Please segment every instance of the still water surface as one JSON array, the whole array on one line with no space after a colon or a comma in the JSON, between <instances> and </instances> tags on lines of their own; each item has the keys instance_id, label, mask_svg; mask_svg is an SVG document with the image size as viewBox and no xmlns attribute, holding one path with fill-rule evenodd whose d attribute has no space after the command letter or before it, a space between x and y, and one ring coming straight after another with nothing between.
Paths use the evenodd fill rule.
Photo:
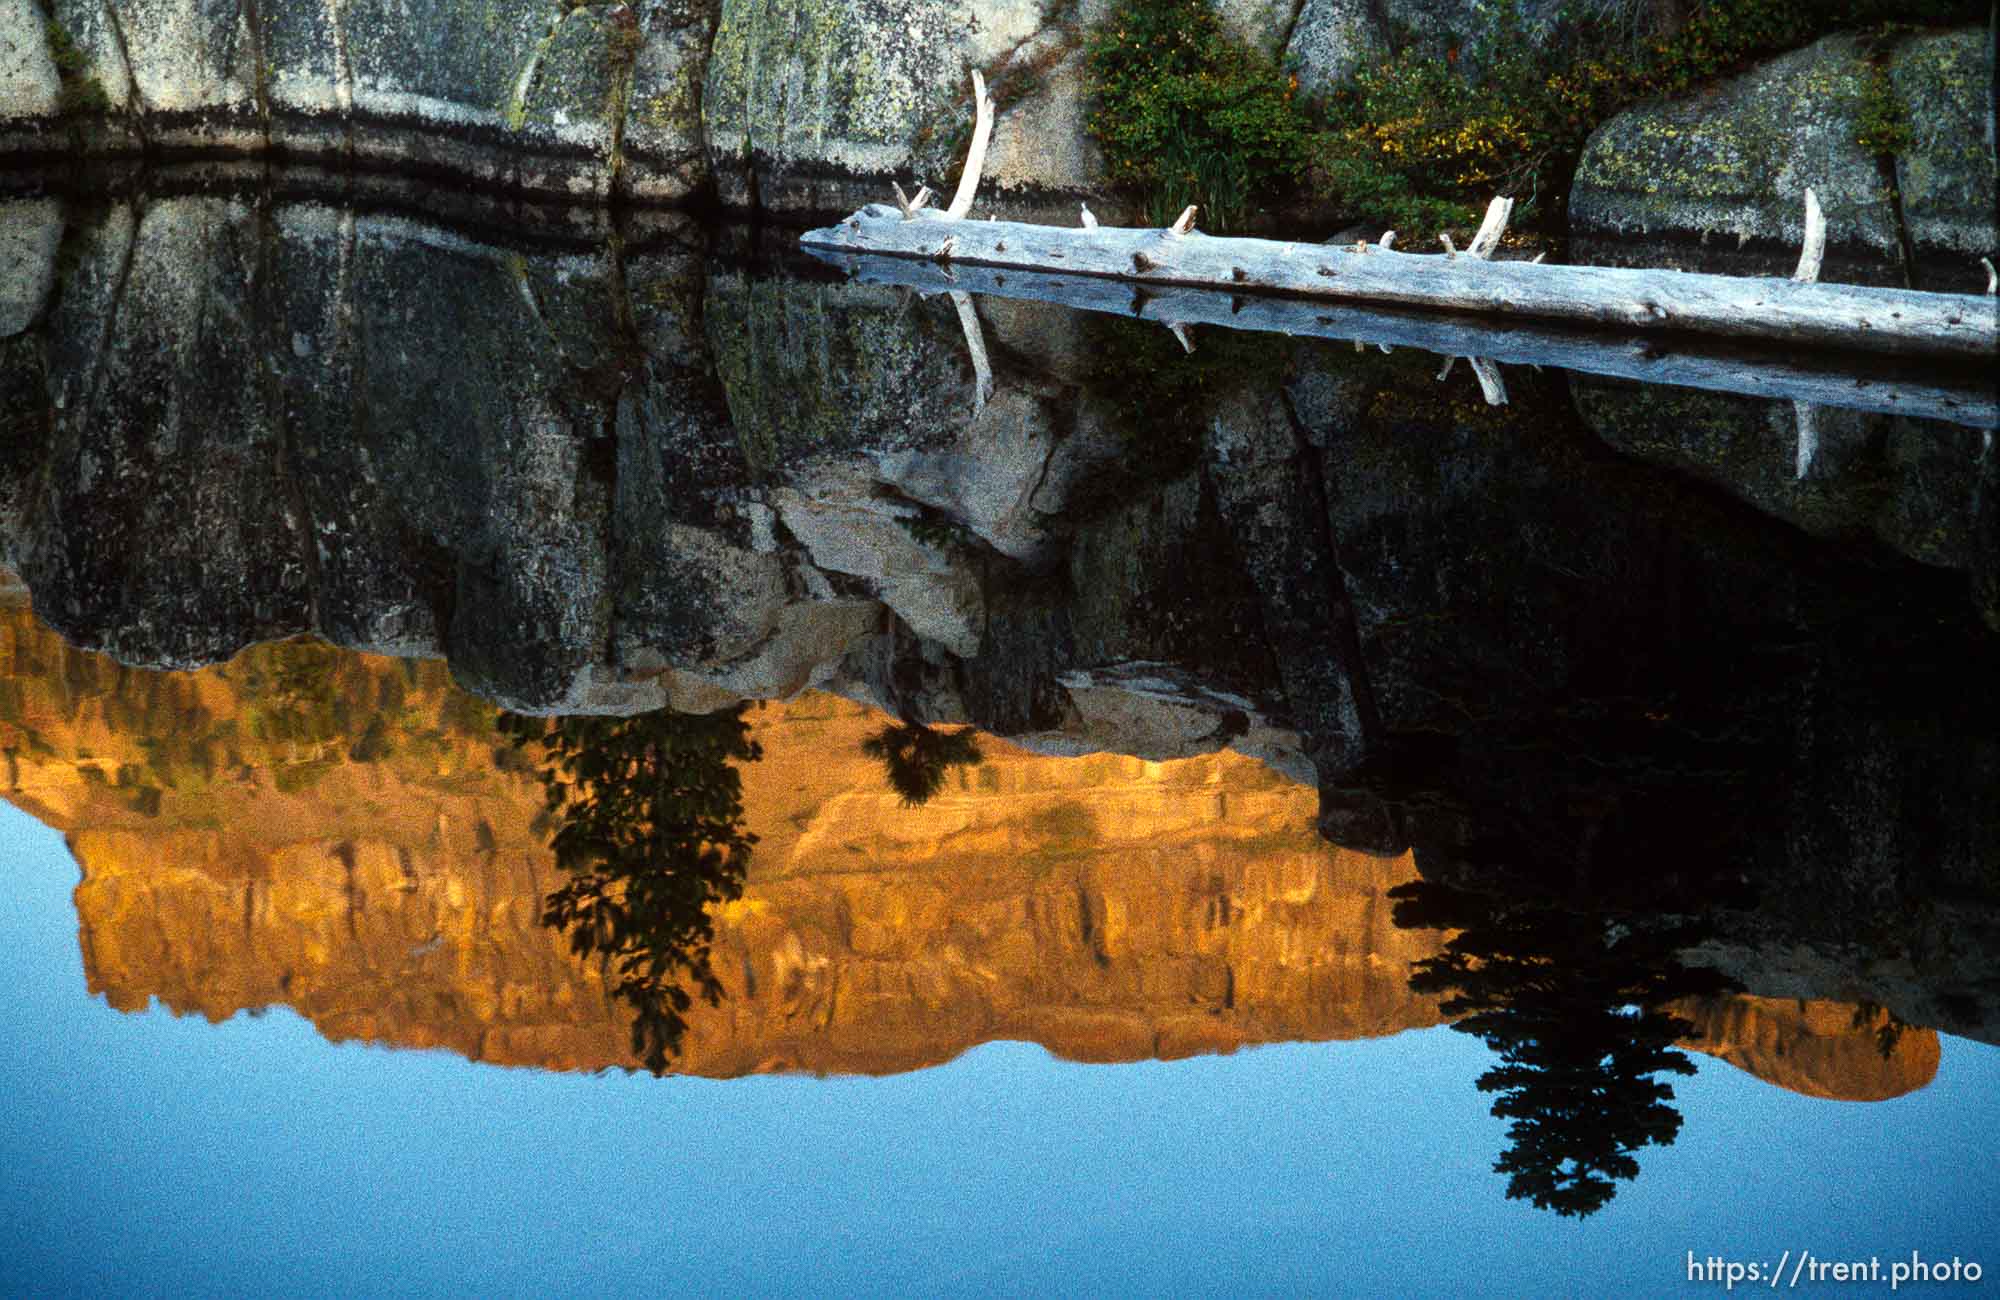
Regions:
<instances>
[{"instance_id":1,"label":"still water surface","mask_svg":"<svg viewBox=\"0 0 2000 1300\"><path fill-rule=\"evenodd\" d=\"M1933 420L1510 368L1507 401L1435 358L1204 330L1191 357L1159 326L1001 298L928 298L761 256L725 232L501 237L394 213L269 196L12 204L5 219L47 237L48 273L8 284L6 558L24 579L5 612L0 723L8 765L4 1144L8 1290L816 1289L1494 1293L1686 1290L1686 1255L1980 1258L2000 1213L1997 743L1996 474L1979 405Z\"/></svg>"},{"instance_id":2,"label":"still water surface","mask_svg":"<svg viewBox=\"0 0 2000 1300\"><path fill-rule=\"evenodd\" d=\"M1990 1125L2000 1103L2000 1049L1946 1037L1936 1081L1902 1098L1867 1105L1807 1098L1708 1059L1675 1089L1689 1122L1675 1146L1647 1153L1645 1173L1601 1215L1577 1225L1505 1200L1489 1164L1504 1135L1471 1084L1491 1059L1478 1041L1443 1029L1117 1067L1068 1064L1029 1044L995 1043L935 1069L881 1078L580 1076L472 1065L454 1055L331 1044L286 1008L212 1023L163 1010L120 1015L86 994L70 891L76 872L55 835L10 811L3 833L15 869L5 919L4 1079L9 1291L301 1292L590 1290L616 1278L670 1290L1152 1290L1452 1293L1590 1292L1576 1278L1610 1278L1640 1294L1677 1291L1687 1249L1750 1254L1795 1243L1824 1251L1976 1253L2000 1207Z\"/></svg>"}]
</instances>

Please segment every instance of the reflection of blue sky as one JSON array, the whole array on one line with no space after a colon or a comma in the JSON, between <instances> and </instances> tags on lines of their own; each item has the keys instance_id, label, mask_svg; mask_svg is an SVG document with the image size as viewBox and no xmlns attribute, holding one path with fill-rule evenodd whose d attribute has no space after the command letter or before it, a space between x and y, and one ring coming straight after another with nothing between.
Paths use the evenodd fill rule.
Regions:
<instances>
[{"instance_id":1,"label":"reflection of blue sky","mask_svg":"<svg viewBox=\"0 0 2000 1300\"><path fill-rule=\"evenodd\" d=\"M1699 1077L1677 1082L1688 1121L1675 1148L1642 1152L1643 1174L1604 1213L1579 1225L1506 1201L1490 1165L1504 1138L1472 1083L1490 1058L1480 1042L1444 1029L1361 1043L1266 1047L1229 1057L1111 1067L1063 1064L1032 1045L993 1044L940 1069L885 1079L655 1080L643 1075L567 1076L472 1066L450 1055L330 1045L286 1010L224 1023L119 1014L85 995L71 891L76 872L57 835L3 806L0 813L0 1292L479 1293L658 1291L1543 1294L1708 1290L1684 1285L1686 1250L1754 1257L1807 1247L1824 1256L1904 1252L1983 1257L1989 1286L2000 1280L2000 1049L1947 1039L1937 1082L1916 1095L1877 1105L1810 1101L1702 1059Z\"/></svg>"}]
</instances>

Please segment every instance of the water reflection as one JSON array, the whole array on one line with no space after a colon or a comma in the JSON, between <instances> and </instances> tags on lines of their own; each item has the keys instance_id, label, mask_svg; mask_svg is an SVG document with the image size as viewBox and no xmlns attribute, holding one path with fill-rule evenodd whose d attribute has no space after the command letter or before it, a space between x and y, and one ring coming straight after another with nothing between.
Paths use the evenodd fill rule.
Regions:
<instances>
[{"instance_id":1,"label":"water reflection","mask_svg":"<svg viewBox=\"0 0 2000 1300\"><path fill-rule=\"evenodd\" d=\"M48 620L89 655L17 615L3 692L11 797L73 836L88 978L115 1004L228 1014L289 1003L329 1034L556 1069L883 1072L920 1068L997 1038L1031 1039L1075 1060L1125 1061L1396 1032L1452 1019L1494 1045L1511 1192L1565 1214L1598 1210L1647 1149L1672 1138L1676 1040L1815 1095L1885 1098L1923 1085L1937 1066L1935 1027L2000 1034L1999 698L1975 688L2000 666L2000 488L1985 407L1919 384L1935 421L1896 414L1897 395L1810 412L1761 392L1685 393L1515 369L1505 403L1428 356L1204 334L1190 363L1143 299L1085 321L1034 298L939 298L758 261L724 236L668 221L628 240L498 238L375 210L165 194L93 214L41 202L0 216L62 225L63 258L0 347L11 440L0 463L0 540ZM1521 893L1524 861L1556 872ZM1712 969L1752 992L1714 994Z\"/></svg>"},{"instance_id":2,"label":"water reflection","mask_svg":"<svg viewBox=\"0 0 2000 1300\"><path fill-rule=\"evenodd\" d=\"M556 865L569 879L545 898L541 923L566 932L573 953L606 969L610 993L632 1007L632 1053L653 1074L662 1074L681 1047L694 994L716 1006L724 994L710 963L715 906L740 897L756 837L744 829L739 764L758 761L763 751L749 736L744 704L701 717L663 711L626 718L534 718L503 714L498 725L518 746L537 750Z\"/></svg>"},{"instance_id":3,"label":"water reflection","mask_svg":"<svg viewBox=\"0 0 2000 1300\"><path fill-rule=\"evenodd\" d=\"M1616 915L1580 899L1502 897L1420 880L1391 891L1398 925L1456 931L1438 955L1418 961L1410 977L1413 990L1442 997L1440 1008L1458 1031L1481 1037L1500 1060L1477 1080L1481 1092L1499 1092L1491 1113L1509 1121L1509 1146L1493 1167L1508 1176L1507 1195L1563 1215L1586 1216L1600 1210L1640 1168L1634 1153L1648 1145L1671 1145L1683 1124L1664 1074L1693 1075L1695 1067L1674 1045L1695 1028L1670 1008L1680 998L1717 995L1731 983L1713 970L1682 966L1679 955L1699 937L1698 927Z\"/></svg>"},{"instance_id":4,"label":"water reflection","mask_svg":"<svg viewBox=\"0 0 2000 1300\"><path fill-rule=\"evenodd\" d=\"M1115 756L1048 758L981 736L985 762L914 807L886 784L863 742L908 724L828 696L698 715L551 720L499 715L425 666L303 643L253 649L226 666L186 676L127 669L65 646L17 607L5 636L10 798L67 830L85 876L75 895L90 986L126 1010L161 1001L215 1018L276 1003L296 1007L329 1034L401 1046L445 1046L479 1060L570 1069L634 1065L724 1076L754 1071L892 1072L932 1065L991 1038L1029 1038L1077 1060L1120 1061L1222 1051L1260 1042L1376 1036L1445 1022L1488 1041L1500 1060L1482 1080L1515 1128L1500 1165L1509 1193L1566 1214L1599 1209L1648 1144L1670 1141L1681 1125L1662 1075L1687 1072L1683 1050L1705 1051L1808 1095L1882 1099L1924 1086L1937 1069L1937 1037L1868 1007L1729 997L1714 974L1674 960L1693 935L1637 908L1619 873L1515 872L1510 890L1485 892L1419 878L1414 861L1343 852L1314 834L1314 792L1232 753L1159 764ZM159 765L152 735L209 735L214 766Z\"/></svg>"},{"instance_id":5,"label":"water reflection","mask_svg":"<svg viewBox=\"0 0 2000 1300\"><path fill-rule=\"evenodd\" d=\"M985 760L971 728L939 729L907 721L888 725L862 741L861 752L882 763L885 780L907 807L922 806L943 790L948 775L954 768L975 767Z\"/></svg>"}]
</instances>

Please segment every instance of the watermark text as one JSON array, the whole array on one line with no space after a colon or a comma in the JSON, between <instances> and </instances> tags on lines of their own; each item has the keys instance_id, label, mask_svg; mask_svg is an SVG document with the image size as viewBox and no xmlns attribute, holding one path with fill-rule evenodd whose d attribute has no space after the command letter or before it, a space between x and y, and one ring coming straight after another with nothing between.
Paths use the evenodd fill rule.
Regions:
<instances>
[{"instance_id":1,"label":"watermark text","mask_svg":"<svg viewBox=\"0 0 2000 1300\"><path fill-rule=\"evenodd\" d=\"M1926 1258L1913 1249L1907 1257L1822 1258L1809 1250L1787 1251L1775 1261L1727 1258L1717 1255L1700 1257L1690 1250L1685 1259L1687 1282L1719 1284L1731 1292L1738 1285L1795 1288L1803 1284L1887 1283L1893 1292L1903 1287L1942 1283L1977 1284L1984 1278L1982 1264L1958 1256Z\"/></svg>"}]
</instances>

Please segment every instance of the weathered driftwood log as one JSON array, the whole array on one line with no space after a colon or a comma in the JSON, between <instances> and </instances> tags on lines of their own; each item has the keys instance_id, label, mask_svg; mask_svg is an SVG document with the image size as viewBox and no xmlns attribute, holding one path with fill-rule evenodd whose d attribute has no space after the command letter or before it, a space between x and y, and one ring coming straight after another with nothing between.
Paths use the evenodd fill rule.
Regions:
<instances>
[{"instance_id":1,"label":"weathered driftwood log","mask_svg":"<svg viewBox=\"0 0 2000 1300\"><path fill-rule=\"evenodd\" d=\"M958 292L1039 301L1178 327L1175 336L1187 346L1191 327L1207 326L1391 346L1404 346L1495 363L1551 366L1623 379L1946 421L1990 430L2000 426L2000 404L1987 371L1965 365L1913 366L1909 361L1770 350L1711 338L1636 336L1546 323L1509 322L1182 287L1135 285L1101 277L1049 274L822 251L816 254L861 282L905 286L923 293Z\"/></svg>"},{"instance_id":2,"label":"weathered driftwood log","mask_svg":"<svg viewBox=\"0 0 2000 1300\"><path fill-rule=\"evenodd\" d=\"M1397 253L1386 234L1379 245L1329 246L1203 235L1193 228L1197 209L1191 206L1167 229L1102 228L1085 207L1079 227L1063 228L1008 222L968 223L993 125L993 109L981 74L973 72L976 123L956 194L945 212L924 208L925 193L910 201L896 186L897 209L873 203L833 227L808 231L800 242L814 248L1007 269L1104 277L1156 286L1189 286L1445 310L1654 331L1696 332L1732 338L1960 359L1990 359L2000 352L2000 329L1992 305L1975 296L1816 283L1826 228L1815 195L1807 191L1805 247L1794 279L1748 278L1635 269L1492 262L1514 202L1495 197L1463 258L1443 234L1444 256Z\"/></svg>"},{"instance_id":3,"label":"weathered driftwood log","mask_svg":"<svg viewBox=\"0 0 2000 1300\"><path fill-rule=\"evenodd\" d=\"M1454 311L1654 332L1694 332L1736 339L1942 358L1992 359L2000 347L1992 298L1770 278L1749 278L1655 270L1487 261L1479 257L1407 254L1375 245L1333 247L1150 229L1051 227L1012 222L952 222L922 211L908 221L892 206L870 205L835 226L807 232L800 241L808 248L944 262L1009 271L1054 273L1134 281L1150 287L1212 287L1243 295L1260 293Z\"/></svg>"}]
</instances>

